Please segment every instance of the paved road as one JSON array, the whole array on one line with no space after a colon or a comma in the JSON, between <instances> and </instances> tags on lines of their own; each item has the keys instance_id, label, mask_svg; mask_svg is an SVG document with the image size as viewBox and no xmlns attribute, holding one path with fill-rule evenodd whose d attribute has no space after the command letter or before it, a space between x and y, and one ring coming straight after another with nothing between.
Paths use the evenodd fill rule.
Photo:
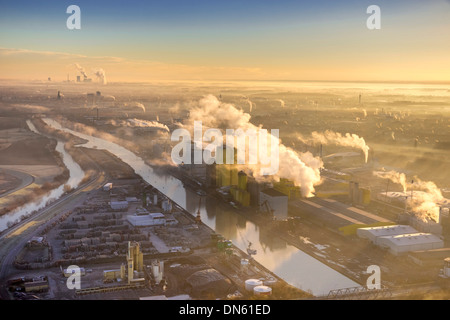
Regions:
<instances>
[{"instance_id":1,"label":"paved road","mask_svg":"<svg viewBox=\"0 0 450 320\"><path fill-rule=\"evenodd\" d=\"M0 172L3 172L9 175L11 175L21 180L21 184L16 187L0 195L0 198L8 195L21 189L26 187L34 182L35 178L31 175L27 173L15 170L0 167Z\"/></svg>"},{"instance_id":2,"label":"paved road","mask_svg":"<svg viewBox=\"0 0 450 320\"><path fill-rule=\"evenodd\" d=\"M31 237L37 235L41 230L45 228L47 222L53 218L57 217L83 203L89 191L101 187L104 183L106 179L105 175L102 173L89 182L81 186L74 191L62 197L48 206L42 209L36 214L20 223L12 228L8 229L0 235L0 240L1 244L0 249L0 297L4 299L9 299L9 295L6 286L6 281L9 274L14 268L12 265L16 256Z\"/></svg>"}]
</instances>

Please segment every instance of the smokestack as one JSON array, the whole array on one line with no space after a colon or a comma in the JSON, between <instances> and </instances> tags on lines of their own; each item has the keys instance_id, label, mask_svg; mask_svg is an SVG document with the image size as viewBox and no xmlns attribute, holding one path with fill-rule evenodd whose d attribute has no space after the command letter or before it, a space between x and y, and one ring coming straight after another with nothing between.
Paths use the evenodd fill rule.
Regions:
<instances>
[{"instance_id":1,"label":"smokestack","mask_svg":"<svg viewBox=\"0 0 450 320\"><path fill-rule=\"evenodd\" d=\"M102 84L106 85L107 81L106 83L106 78L105 71L103 69L99 68L99 69L94 70L94 73Z\"/></svg>"}]
</instances>

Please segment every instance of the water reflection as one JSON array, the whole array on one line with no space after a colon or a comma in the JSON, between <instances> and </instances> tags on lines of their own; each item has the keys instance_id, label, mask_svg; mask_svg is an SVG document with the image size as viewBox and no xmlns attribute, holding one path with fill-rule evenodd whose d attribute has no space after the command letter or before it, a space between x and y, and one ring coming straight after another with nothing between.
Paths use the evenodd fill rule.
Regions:
<instances>
[{"instance_id":1,"label":"water reflection","mask_svg":"<svg viewBox=\"0 0 450 320\"><path fill-rule=\"evenodd\" d=\"M57 188L52 190L48 193L37 200L26 204L5 215L0 216L0 231L7 229L9 223L17 221L22 217L27 215L37 210L44 208L47 204L60 198L64 193L64 183ZM81 168L66 151L64 147L64 142L57 140L57 144L55 148L61 155L62 160L64 164L69 171L69 178L66 184L73 188L76 188L84 177L84 172ZM35 133L41 134L35 127L31 121L27 120L26 122L30 130Z\"/></svg>"}]
</instances>

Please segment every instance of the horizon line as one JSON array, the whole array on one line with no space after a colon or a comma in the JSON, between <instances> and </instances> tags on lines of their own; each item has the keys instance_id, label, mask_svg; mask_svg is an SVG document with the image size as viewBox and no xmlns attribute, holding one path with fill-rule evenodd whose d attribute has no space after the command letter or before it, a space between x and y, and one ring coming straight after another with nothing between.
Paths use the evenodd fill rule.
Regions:
<instances>
[{"instance_id":1,"label":"horizon line","mask_svg":"<svg viewBox=\"0 0 450 320\"><path fill-rule=\"evenodd\" d=\"M207 81L214 82L313 82L336 83L375 83L398 84L446 84L450 85L450 80L328 80L318 79L314 80L310 79L213 79L158 79L139 81L110 81L105 85L95 82L77 82L73 80L68 81L64 80L51 81L42 79L20 79L0 78L0 82L10 81L13 82L28 82L51 83L59 84L66 83L77 83L90 85L93 84L99 84L105 86L109 84L121 84L125 83L130 84L137 83L168 82L203 82Z\"/></svg>"}]
</instances>

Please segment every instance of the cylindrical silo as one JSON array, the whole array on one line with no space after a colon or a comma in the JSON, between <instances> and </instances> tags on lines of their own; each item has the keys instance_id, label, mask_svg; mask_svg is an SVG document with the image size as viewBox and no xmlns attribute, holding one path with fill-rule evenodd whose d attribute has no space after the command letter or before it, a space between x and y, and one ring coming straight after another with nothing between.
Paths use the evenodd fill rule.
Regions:
<instances>
[{"instance_id":1,"label":"cylindrical silo","mask_svg":"<svg viewBox=\"0 0 450 320\"><path fill-rule=\"evenodd\" d=\"M258 286L260 286L264 283L260 280L256 279L249 279L245 281L245 289L248 291L253 292L253 289Z\"/></svg>"}]
</instances>

